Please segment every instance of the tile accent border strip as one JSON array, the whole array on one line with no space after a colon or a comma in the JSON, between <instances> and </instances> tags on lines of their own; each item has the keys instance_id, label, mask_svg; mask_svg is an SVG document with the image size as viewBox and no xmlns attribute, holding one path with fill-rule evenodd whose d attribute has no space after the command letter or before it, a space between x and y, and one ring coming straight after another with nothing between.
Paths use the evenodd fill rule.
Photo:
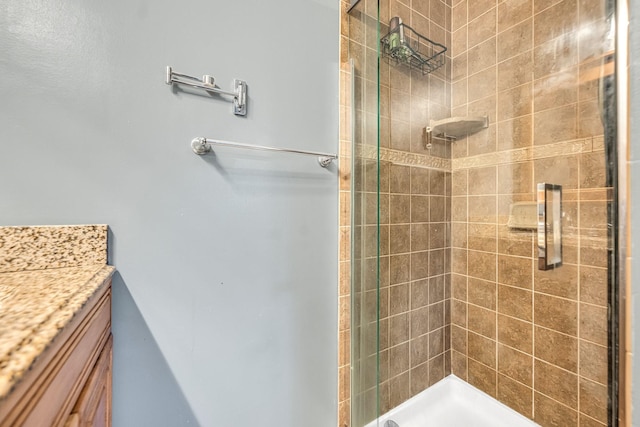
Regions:
<instances>
[{"instance_id":1,"label":"tile accent border strip","mask_svg":"<svg viewBox=\"0 0 640 427\"><path fill-rule=\"evenodd\" d=\"M538 159L567 155L604 151L604 136L596 136L550 144L496 152L454 159L447 159L380 147L380 160L395 164L433 169L448 172L463 169L475 168L530 161ZM373 160L377 159L377 147L360 144L356 146L356 154L361 158Z\"/></svg>"},{"instance_id":2,"label":"tile accent border strip","mask_svg":"<svg viewBox=\"0 0 640 427\"><path fill-rule=\"evenodd\" d=\"M400 151L380 147L380 160L400 165L419 167L439 170L447 172L451 172L451 160L432 156ZM377 147L368 145L356 145L356 152L358 157L373 160L377 159Z\"/></svg>"},{"instance_id":3,"label":"tile accent border strip","mask_svg":"<svg viewBox=\"0 0 640 427\"><path fill-rule=\"evenodd\" d=\"M596 136L587 138L567 141L551 144L527 147L518 149L488 153L470 157L465 157L452 160L452 170L466 169L529 161L538 159L599 151L604 151L604 136Z\"/></svg>"}]
</instances>

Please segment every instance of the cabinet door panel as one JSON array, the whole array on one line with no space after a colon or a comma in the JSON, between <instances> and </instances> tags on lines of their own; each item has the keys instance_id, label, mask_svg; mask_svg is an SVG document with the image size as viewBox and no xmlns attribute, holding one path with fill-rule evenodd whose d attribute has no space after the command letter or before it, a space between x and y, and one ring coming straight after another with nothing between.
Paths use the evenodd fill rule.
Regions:
<instances>
[{"instance_id":1,"label":"cabinet door panel","mask_svg":"<svg viewBox=\"0 0 640 427\"><path fill-rule=\"evenodd\" d=\"M73 412L78 414L80 418L80 426L85 427L110 427L111 409L112 367L112 337L110 336L97 362L93 371L83 389Z\"/></svg>"},{"instance_id":2,"label":"cabinet door panel","mask_svg":"<svg viewBox=\"0 0 640 427\"><path fill-rule=\"evenodd\" d=\"M77 336L76 340L65 352L58 366L50 373L45 381L45 388L37 402L27 414L25 420L18 424L27 427L40 427L44 425L50 425L59 426L64 424L71 409L80 393L81 387L87 382L83 379L88 377L100 351L110 331L110 298L108 294L101 302L95 313L86 325L84 330Z\"/></svg>"}]
</instances>

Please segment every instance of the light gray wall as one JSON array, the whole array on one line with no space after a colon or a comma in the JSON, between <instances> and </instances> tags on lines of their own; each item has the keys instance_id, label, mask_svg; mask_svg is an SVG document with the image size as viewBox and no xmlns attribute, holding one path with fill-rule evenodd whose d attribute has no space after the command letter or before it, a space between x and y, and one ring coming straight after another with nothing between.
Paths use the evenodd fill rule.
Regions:
<instances>
[{"instance_id":1,"label":"light gray wall","mask_svg":"<svg viewBox=\"0 0 640 427\"><path fill-rule=\"evenodd\" d=\"M0 4L0 225L108 223L112 231L111 260L119 272L114 282L113 325L115 339L114 426L286 426L325 427L335 424L337 409L337 167L322 170L312 157L220 149L217 155L202 159L191 152L188 142L197 136L284 147L336 152L338 135L338 0L189 0L180 2L165 0L3 0ZM229 90L233 78L245 79L249 86L249 116L233 117L229 101L175 90L163 83L167 64L189 75L213 74L221 88Z\"/></svg>"},{"instance_id":2,"label":"light gray wall","mask_svg":"<svg viewBox=\"0 0 640 427\"><path fill-rule=\"evenodd\" d=\"M633 261L631 265L632 291L632 313L627 314L632 318L633 359L631 368L633 377L632 382L632 407L633 426L640 426L640 328L639 324L640 296L640 266L638 262L640 247L640 227L637 220L640 214L640 191L637 186L640 181L640 148L637 143L640 139L640 9L640 0L633 0L629 1L630 9L630 22L629 26L630 54L630 125L631 129L630 146L630 190L632 197L628 203L632 219L631 234L631 241Z\"/></svg>"}]
</instances>

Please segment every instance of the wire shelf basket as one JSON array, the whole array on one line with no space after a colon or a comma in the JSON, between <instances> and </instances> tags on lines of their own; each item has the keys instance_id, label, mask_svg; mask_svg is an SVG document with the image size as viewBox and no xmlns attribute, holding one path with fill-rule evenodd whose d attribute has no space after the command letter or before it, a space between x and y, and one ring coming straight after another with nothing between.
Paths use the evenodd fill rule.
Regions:
<instances>
[{"instance_id":1,"label":"wire shelf basket","mask_svg":"<svg viewBox=\"0 0 640 427\"><path fill-rule=\"evenodd\" d=\"M418 33L409 26L399 22L397 26L381 39L381 43L383 56L387 57L399 64L403 64L421 71L423 75L433 72L444 65L447 48L443 45L433 41L425 37Z\"/></svg>"}]
</instances>

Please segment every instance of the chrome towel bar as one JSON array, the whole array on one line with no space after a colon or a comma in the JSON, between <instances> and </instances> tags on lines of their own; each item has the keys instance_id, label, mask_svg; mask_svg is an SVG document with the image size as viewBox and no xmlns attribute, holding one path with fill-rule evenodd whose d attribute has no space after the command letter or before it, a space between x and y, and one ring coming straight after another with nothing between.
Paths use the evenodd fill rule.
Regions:
<instances>
[{"instance_id":1,"label":"chrome towel bar","mask_svg":"<svg viewBox=\"0 0 640 427\"><path fill-rule=\"evenodd\" d=\"M247 85L244 80L234 79L234 92L222 90L215 86L215 80L213 76L209 75L204 75L201 79L181 73L174 72L169 65L166 69L166 77L165 81L167 85L180 84L194 88L204 90L210 93L232 96L234 101L233 111L235 115L246 116L247 112L247 104L246 99Z\"/></svg>"},{"instance_id":2,"label":"chrome towel bar","mask_svg":"<svg viewBox=\"0 0 640 427\"><path fill-rule=\"evenodd\" d=\"M212 151L212 145L217 145L226 147L239 148L264 151L271 151L318 156L318 162L323 169L328 166L333 160L337 159L337 155L325 153L301 150L279 148L239 143L212 139L201 137L199 138L194 138L191 143L191 146L195 154L202 155Z\"/></svg>"}]
</instances>

